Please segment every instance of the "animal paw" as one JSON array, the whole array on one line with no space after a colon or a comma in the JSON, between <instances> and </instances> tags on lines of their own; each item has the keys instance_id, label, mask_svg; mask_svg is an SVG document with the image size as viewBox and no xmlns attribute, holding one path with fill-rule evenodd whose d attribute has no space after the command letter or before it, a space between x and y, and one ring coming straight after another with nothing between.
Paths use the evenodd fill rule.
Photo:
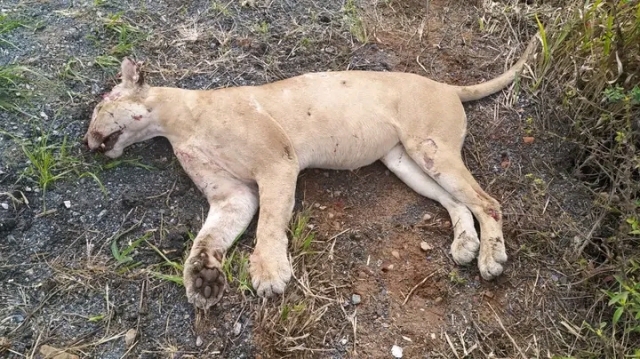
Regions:
<instances>
[{"instance_id":1,"label":"animal paw","mask_svg":"<svg viewBox=\"0 0 640 359\"><path fill-rule=\"evenodd\" d=\"M476 232L469 233L466 231L462 231L454 240L451 246L450 252L456 264L461 265L465 265L471 262L477 255L480 244Z\"/></svg>"},{"instance_id":2,"label":"animal paw","mask_svg":"<svg viewBox=\"0 0 640 359\"><path fill-rule=\"evenodd\" d=\"M226 285L225 277L222 271L221 261L222 257L220 253L208 253L207 249L202 249L198 254L194 255L187 259L184 271L184 284L186 289L188 301L197 307L205 310L219 302L223 296Z\"/></svg>"},{"instance_id":3,"label":"animal paw","mask_svg":"<svg viewBox=\"0 0 640 359\"><path fill-rule=\"evenodd\" d=\"M250 258L250 271L253 287L259 296L269 297L275 294L280 294L284 292L286 285L290 279L292 274L290 265L285 253L284 257L277 259L270 256L263 256L258 253L253 253Z\"/></svg>"},{"instance_id":4,"label":"animal paw","mask_svg":"<svg viewBox=\"0 0 640 359\"><path fill-rule=\"evenodd\" d=\"M487 240L489 243L483 243L483 247L486 245L486 249L481 247L478 263L481 276L486 280L491 280L503 273L503 265L507 260L507 256L503 240L500 238L492 238Z\"/></svg>"}]
</instances>

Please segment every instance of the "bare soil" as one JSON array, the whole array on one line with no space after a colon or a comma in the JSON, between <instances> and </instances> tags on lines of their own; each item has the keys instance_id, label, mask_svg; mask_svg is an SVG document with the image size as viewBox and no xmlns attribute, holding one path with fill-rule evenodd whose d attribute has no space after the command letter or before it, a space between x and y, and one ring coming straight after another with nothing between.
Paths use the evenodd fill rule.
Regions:
<instances>
[{"instance_id":1,"label":"bare soil","mask_svg":"<svg viewBox=\"0 0 640 359\"><path fill-rule=\"evenodd\" d=\"M124 157L135 161L106 169L107 159L85 153L80 144L94 105L116 82L117 67L97 67L96 57L110 52L119 40L103 25L116 13L146 35L133 46L133 56L146 62L147 80L153 84L197 89L259 84L311 71L354 69L415 72L451 84L474 84L497 75L517 58L536 25L513 14L501 17L481 2L444 0L425 1L360 1L357 12L368 39L364 44L355 37L354 15L345 9L351 1L282 1L257 1L254 8L237 1L81 2L45 1L10 1L0 4L0 11L30 21L6 36L14 46L0 46L0 64L24 64L39 74L28 75L34 94L20 111L0 113L0 128L14 136L34 140L46 132L54 143L68 136L73 154L95 169L107 195L91 177L67 176L45 192L22 173L29 165L18 142L9 135L0 136L0 193L25 194L28 206L0 196L9 208L0 210L0 355L8 358L39 357L44 344L84 357L99 358L143 357L298 358L390 358L392 345L403 348L405 358L547 357L571 354L571 323L579 323L589 305L569 269L574 240L590 210L590 201L570 175L570 150L553 134L537 126L536 98L515 89L466 105L470 132L463 152L468 166L482 186L503 204L509 261L503 276L489 283L480 278L475 264L458 268L448 254L452 233L450 220L443 207L412 192L379 163L351 172L307 170L299 178L297 213L307 207L315 236L314 253L296 256L296 276L284 297L265 300L232 286L221 303L209 312L201 313L188 304L181 285L154 276L152 272L173 273L149 244L143 243L130 254L138 266L127 270L117 264L110 248L114 239L120 248L150 232L148 240L172 260L181 261L207 210L207 203L181 169L166 139L156 139L132 146ZM253 225L236 245L241 252L250 253L254 232ZM137 330L136 344L127 347L123 336L130 329ZM525 143L522 137L535 137L534 143Z\"/></svg>"}]
</instances>

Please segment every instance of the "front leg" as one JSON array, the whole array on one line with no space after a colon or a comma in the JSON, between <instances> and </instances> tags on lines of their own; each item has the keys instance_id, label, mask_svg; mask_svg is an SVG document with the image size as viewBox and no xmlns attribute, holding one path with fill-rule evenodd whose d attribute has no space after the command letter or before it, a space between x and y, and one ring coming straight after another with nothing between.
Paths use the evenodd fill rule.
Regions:
<instances>
[{"instance_id":1,"label":"front leg","mask_svg":"<svg viewBox=\"0 0 640 359\"><path fill-rule=\"evenodd\" d=\"M214 305L222 298L226 284L225 278L221 268L222 256L235 240L249 224L256 212L258 205L257 197L255 191L244 184L227 181L222 181L217 184L218 191L209 198L210 209L206 221L195 239L184 268L184 283L188 300L197 307L205 310Z\"/></svg>"},{"instance_id":2,"label":"front leg","mask_svg":"<svg viewBox=\"0 0 640 359\"><path fill-rule=\"evenodd\" d=\"M275 173L271 172L257 178L259 188L260 208L256 237L257 241L254 251L250 258L250 272L253 286L259 296L267 296L283 293L287 283L291 279L292 271L288 258L287 247L288 242L287 231L294 204L296 181L298 173L298 166L289 164L280 166L274 166L279 172Z\"/></svg>"}]
</instances>

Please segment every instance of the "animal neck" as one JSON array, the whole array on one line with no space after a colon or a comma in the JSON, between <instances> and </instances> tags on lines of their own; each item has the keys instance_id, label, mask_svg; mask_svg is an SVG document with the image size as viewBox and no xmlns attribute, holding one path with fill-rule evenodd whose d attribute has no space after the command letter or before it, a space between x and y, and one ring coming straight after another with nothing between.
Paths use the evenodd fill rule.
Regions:
<instances>
[{"instance_id":1,"label":"animal neck","mask_svg":"<svg viewBox=\"0 0 640 359\"><path fill-rule=\"evenodd\" d=\"M165 87L150 87L147 95L145 99L145 105L156 128L157 136L161 136L165 137L174 145L178 144L182 141L188 139L193 131L192 120L192 113L190 105L190 98L189 93L193 91L175 88Z\"/></svg>"}]
</instances>

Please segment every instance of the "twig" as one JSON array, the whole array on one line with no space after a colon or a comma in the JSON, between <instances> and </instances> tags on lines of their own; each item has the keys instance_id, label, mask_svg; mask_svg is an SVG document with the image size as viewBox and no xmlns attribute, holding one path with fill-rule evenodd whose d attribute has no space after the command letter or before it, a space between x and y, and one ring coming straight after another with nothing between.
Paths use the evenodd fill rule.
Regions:
<instances>
[{"instance_id":1,"label":"twig","mask_svg":"<svg viewBox=\"0 0 640 359\"><path fill-rule=\"evenodd\" d=\"M404 300L402 304L403 306L405 305L412 294L419 286L423 284L430 278L440 271L441 270L437 270L428 275L421 281L412 288L407 295Z\"/></svg>"},{"instance_id":2,"label":"twig","mask_svg":"<svg viewBox=\"0 0 640 359\"><path fill-rule=\"evenodd\" d=\"M503 323L490 303L487 303L494 314L500 326L510 340L521 356L522 358L527 359L526 355L524 354L513 338L510 334L506 329Z\"/></svg>"},{"instance_id":3,"label":"twig","mask_svg":"<svg viewBox=\"0 0 640 359\"><path fill-rule=\"evenodd\" d=\"M457 352L447 333L445 331L444 333L446 340L455 356L456 356L456 358L460 359L460 357Z\"/></svg>"}]
</instances>

